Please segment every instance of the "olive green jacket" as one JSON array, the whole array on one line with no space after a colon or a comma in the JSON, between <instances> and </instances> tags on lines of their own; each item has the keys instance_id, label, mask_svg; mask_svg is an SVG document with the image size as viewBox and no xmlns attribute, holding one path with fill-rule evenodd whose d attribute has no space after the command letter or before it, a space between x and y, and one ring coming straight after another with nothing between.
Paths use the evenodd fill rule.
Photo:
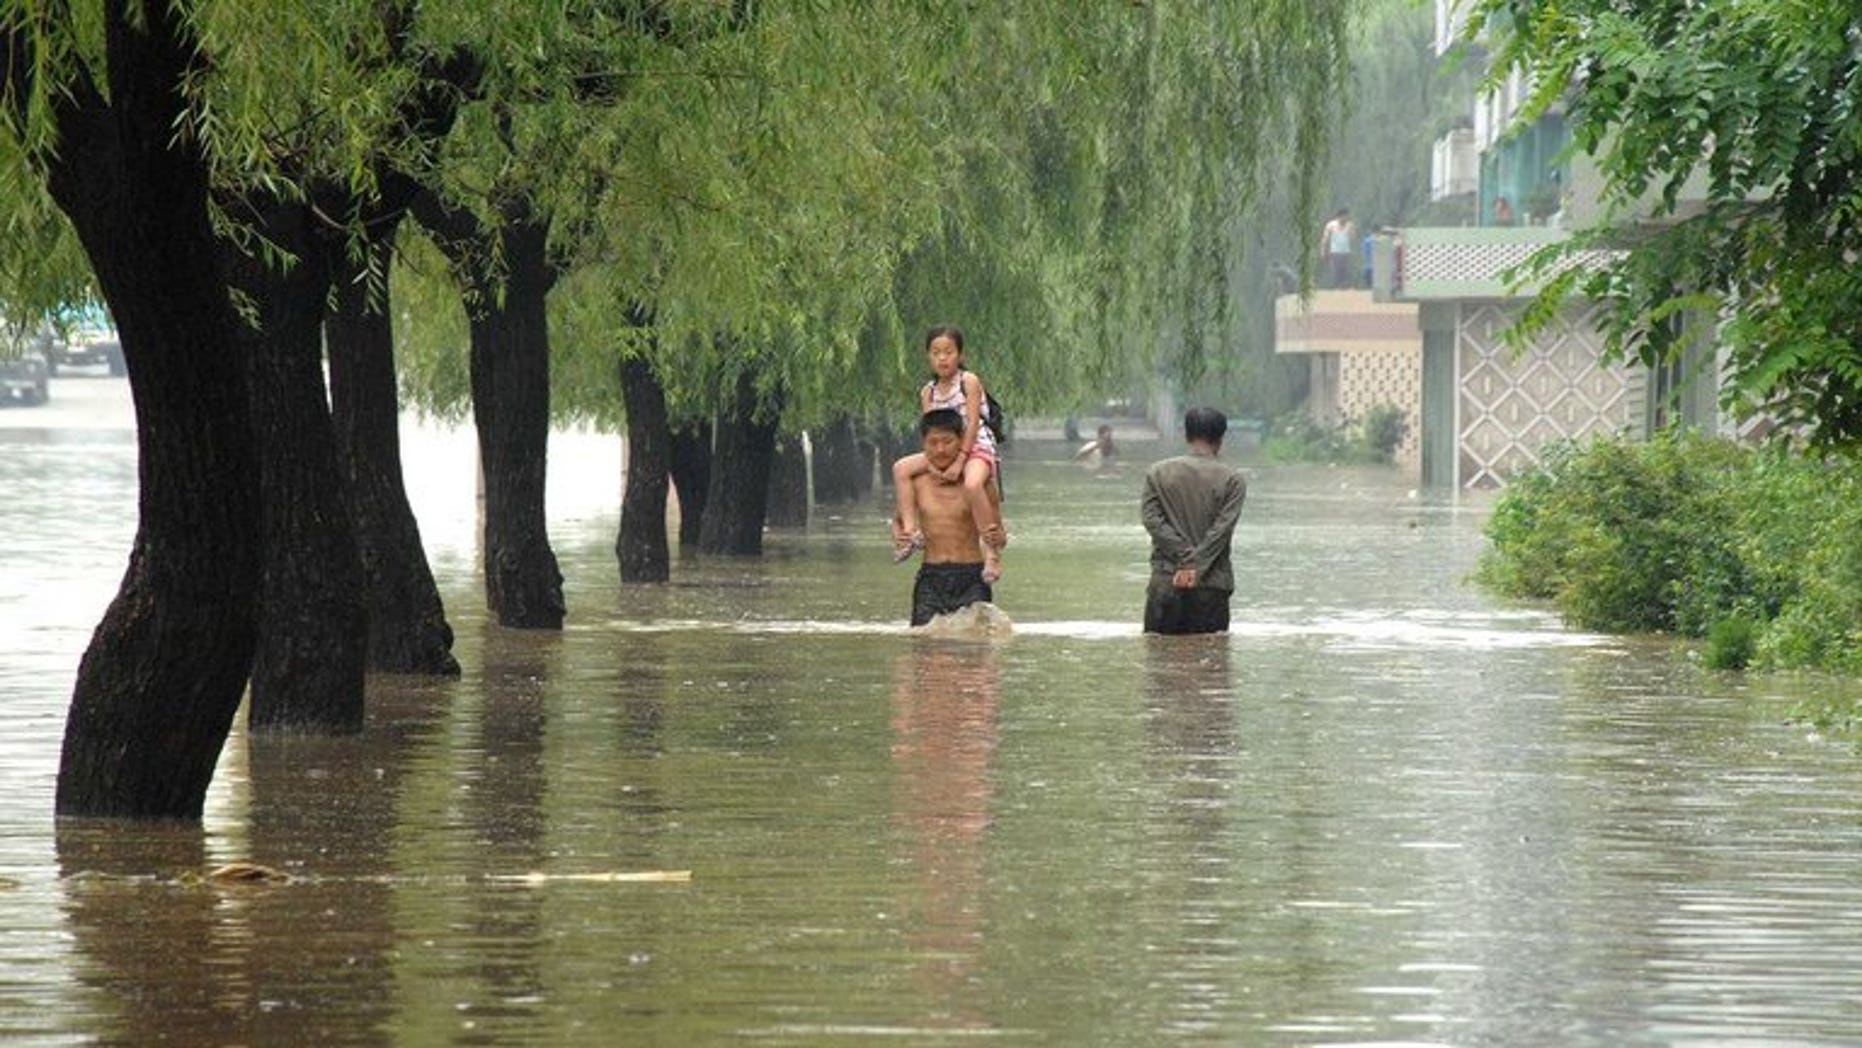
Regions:
<instances>
[{"instance_id":1,"label":"olive green jacket","mask_svg":"<svg viewBox=\"0 0 1862 1048\"><path fill-rule=\"evenodd\" d=\"M1246 484L1241 474L1212 455L1194 451L1153 464L1146 474L1142 503L1142 520L1152 539L1152 585L1162 579L1167 587L1169 578L1182 568L1193 568L1197 573L1196 588L1232 592L1234 585L1229 546L1246 494Z\"/></svg>"}]
</instances>

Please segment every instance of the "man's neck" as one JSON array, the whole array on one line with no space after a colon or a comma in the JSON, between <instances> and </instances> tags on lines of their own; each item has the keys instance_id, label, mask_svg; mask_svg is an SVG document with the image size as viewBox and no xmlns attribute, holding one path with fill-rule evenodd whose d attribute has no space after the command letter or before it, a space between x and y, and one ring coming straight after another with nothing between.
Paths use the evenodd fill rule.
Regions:
<instances>
[{"instance_id":1,"label":"man's neck","mask_svg":"<svg viewBox=\"0 0 1862 1048\"><path fill-rule=\"evenodd\" d=\"M1221 444L1198 440L1189 440L1188 445L1189 453L1211 457L1215 457L1219 455Z\"/></svg>"}]
</instances>

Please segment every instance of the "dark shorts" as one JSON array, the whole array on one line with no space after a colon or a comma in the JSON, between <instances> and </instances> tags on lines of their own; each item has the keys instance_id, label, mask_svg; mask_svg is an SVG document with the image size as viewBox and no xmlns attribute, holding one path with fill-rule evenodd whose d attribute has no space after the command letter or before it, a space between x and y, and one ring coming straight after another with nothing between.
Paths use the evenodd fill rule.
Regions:
<instances>
[{"instance_id":1,"label":"dark shorts","mask_svg":"<svg viewBox=\"0 0 1862 1048\"><path fill-rule=\"evenodd\" d=\"M1154 588L1148 591L1144 619L1144 632L1160 634L1201 634L1227 632L1230 622L1230 593L1206 589L1179 590Z\"/></svg>"},{"instance_id":2,"label":"dark shorts","mask_svg":"<svg viewBox=\"0 0 1862 1048\"><path fill-rule=\"evenodd\" d=\"M914 626L926 625L936 615L949 613L979 602L993 601L991 586L982 581L982 563L936 563L921 565L915 582L910 623Z\"/></svg>"}]
</instances>

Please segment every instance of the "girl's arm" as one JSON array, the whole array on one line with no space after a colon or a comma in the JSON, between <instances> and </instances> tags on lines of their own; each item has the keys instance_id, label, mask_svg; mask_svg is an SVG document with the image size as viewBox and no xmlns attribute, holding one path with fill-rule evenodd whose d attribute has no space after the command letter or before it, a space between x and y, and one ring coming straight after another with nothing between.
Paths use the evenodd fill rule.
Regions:
<instances>
[{"instance_id":1,"label":"girl's arm","mask_svg":"<svg viewBox=\"0 0 1862 1048\"><path fill-rule=\"evenodd\" d=\"M932 385L928 383L922 386L920 390L920 415L927 413L931 410L932 390Z\"/></svg>"}]
</instances>

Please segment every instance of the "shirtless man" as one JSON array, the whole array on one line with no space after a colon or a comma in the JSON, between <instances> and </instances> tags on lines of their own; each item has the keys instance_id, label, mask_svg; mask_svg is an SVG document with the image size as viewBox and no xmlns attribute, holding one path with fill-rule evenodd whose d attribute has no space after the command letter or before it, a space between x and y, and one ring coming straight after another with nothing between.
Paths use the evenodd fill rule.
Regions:
<instances>
[{"instance_id":1,"label":"shirtless man","mask_svg":"<svg viewBox=\"0 0 1862 1048\"><path fill-rule=\"evenodd\" d=\"M935 476L953 465L962 453L964 418L954 410L943 409L925 413L920 423L921 445L932 469L912 478L925 543L923 561L915 582L910 622L914 626L926 625L933 617L993 599L991 586L983 580L984 556L981 538L961 485L940 482Z\"/></svg>"}]
</instances>

